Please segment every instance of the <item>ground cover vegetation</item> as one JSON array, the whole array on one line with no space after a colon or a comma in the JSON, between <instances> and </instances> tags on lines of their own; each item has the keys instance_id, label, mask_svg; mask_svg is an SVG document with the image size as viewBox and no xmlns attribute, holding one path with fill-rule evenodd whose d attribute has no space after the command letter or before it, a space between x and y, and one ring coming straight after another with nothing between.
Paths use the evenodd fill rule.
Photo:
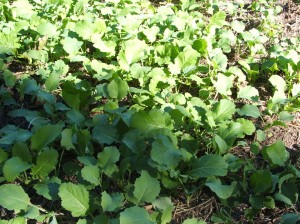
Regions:
<instances>
[{"instance_id":1,"label":"ground cover vegetation","mask_svg":"<svg viewBox=\"0 0 300 224\"><path fill-rule=\"evenodd\" d=\"M259 0L255 1L204 1L155 2L132 0L111 0L103 1L81 0L20 0L14 1L0 0L0 198L1 224L12 223L85 223L123 224L178 223L191 224L214 223L295 223L300 220L299 211L300 162L296 144L286 147L285 142L277 138L271 143L267 141L271 134L268 130L278 126L283 133L290 126L296 127L292 133L300 133L296 115L300 108L300 40L297 32L287 34L293 30L279 20L287 11L285 2ZM297 2L287 2L297 7Z\"/></svg>"}]
</instances>

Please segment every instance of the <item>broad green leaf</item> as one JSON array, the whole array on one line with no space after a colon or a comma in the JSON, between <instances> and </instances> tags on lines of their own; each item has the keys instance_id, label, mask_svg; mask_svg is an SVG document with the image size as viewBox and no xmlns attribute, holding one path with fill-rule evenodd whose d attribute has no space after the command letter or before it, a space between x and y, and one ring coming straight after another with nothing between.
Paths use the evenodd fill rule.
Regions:
<instances>
[{"instance_id":1,"label":"broad green leaf","mask_svg":"<svg viewBox=\"0 0 300 224\"><path fill-rule=\"evenodd\" d=\"M94 45L94 47L98 49L102 52L109 53L109 56L114 56L115 54L116 42L112 41L109 41L97 40Z\"/></svg>"},{"instance_id":2,"label":"broad green leaf","mask_svg":"<svg viewBox=\"0 0 300 224\"><path fill-rule=\"evenodd\" d=\"M242 88L241 88L238 93L237 97L240 98L251 100L255 99L253 98L259 96L259 93L257 89L251 86L247 86Z\"/></svg>"},{"instance_id":3,"label":"broad green leaf","mask_svg":"<svg viewBox=\"0 0 300 224\"><path fill-rule=\"evenodd\" d=\"M161 165L165 165L168 169L172 169L176 168L181 158L181 154L179 150L175 147L169 138L165 136L159 136L152 144L151 157L154 161Z\"/></svg>"},{"instance_id":4,"label":"broad green leaf","mask_svg":"<svg viewBox=\"0 0 300 224\"><path fill-rule=\"evenodd\" d=\"M210 154L212 155L205 155L195 160L192 165L191 170L186 173L189 176L198 178L200 177L219 176L223 176L227 175L227 171L228 165L225 161L221 156Z\"/></svg>"},{"instance_id":5,"label":"broad green leaf","mask_svg":"<svg viewBox=\"0 0 300 224\"><path fill-rule=\"evenodd\" d=\"M190 218L185 220L184 220L183 224L206 224L206 222L205 221L194 218Z\"/></svg>"},{"instance_id":6,"label":"broad green leaf","mask_svg":"<svg viewBox=\"0 0 300 224\"><path fill-rule=\"evenodd\" d=\"M226 17L226 13L224 11L220 11L216 13L210 18L210 25L212 25L216 26L221 27L226 24L226 20L225 22Z\"/></svg>"},{"instance_id":7,"label":"broad green leaf","mask_svg":"<svg viewBox=\"0 0 300 224\"><path fill-rule=\"evenodd\" d=\"M44 21L40 23L36 28L38 33L44 36L51 37L53 37L57 35L57 30L55 25L47 21Z\"/></svg>"},{"instance_id":8,"label":"broad green leaf","mask_svg":"<svg viewBox=\"0 0 300 224\"><path fill-rule=\"evenodd\" d=\"M216 89L220 94L225 95L231 95L231 93L230 89L232 88L233 84L233 75L232 77L228 77L220 73L217 76L217 82L214 83L214 85Z\"/></svg>"},{"instance_id":9,"label":"broad green leaf","mask_svg":"<svg viewBox=\"0 0 300 224\"><path fill-rule=\"evenodd\" d=\"M30 165L22 160L18 157L12 157L6 161L3 167L3 171L4 177L6 180L6 181L11 182L15 180L20 174L30 168Z\"/></svg>"},{"instance_id":10,"label":"broad green leaf","mask_svg":"<svg viewBox=\"0 0 300 224\"><path fill-rule=\"evenodd\" d=\"M87 181L97 186L98 185L100 184L100 171L98 166L88 165L90 166L84 166L81 171L82 178Z\"/></svg>"},{"instance_id":11,"label":"broad green leaf","mask_svg":"<svg viewBox=\"0 0 300 224\"><path fill-rule=\"evenodd\" d=\"M5 84L8 87L13 87L15 85L17 78L16 80L16 75L9 70L7 69L6 68L2 74L3 78L4 78Z\"/></svg>"},{"instance_id":12,"label":"broad green leaf","mask_svg":"<svg viewBox=\"0 0 300 224\"><path fill-rule=\"evenodd\" d=\"M227 151L228 147L226 143L219 135L215 135L214 139L219 149L219 153L222 154L223 154Z\"/></svg>"},{"instance_id":13,"label":"broad green leaf","mask_svg":"<svg viewBox=\"0 0 300 224\"><path fill-rule=\"evenodd\" d=\"M59 73L51 73L49 77L47 79L45 83L45 85L46 89L50 92L57 89L59 83L61 79L60 75L61 76Z\"/></svg>"},{"instance_id":14,"label":"broad green leaf","mask_svg":"<svg viewBox=\"0 0 300 224\"><path fill-rule=\"evenodd\" d=\"M44 147L55 140L61 133L61 132L63 128L63 124L59 124L53 125L47 124L36 131L31 138L31 149L35 151L39 151Z\"/></svg>"},{"instance_id":15,"label":"broad green leaf","mask_svg":"<svg viewBox=\"0 0 300 224\"><path fill-rule=\"evenodd\" d=\"M54 170L58 161L58 153L56 150L52 149L46 149L39 154L36 161L36 165L32 167L31 172L32 175L35 176L42 177L46 177L50 172Z\"/></svg>"},{"instance_id":16,"label":"broad green leaf","mask_svg":"<svg viewBox=\"0 0 300 224\"><path fill-rule=\"evenodd\" d=\"M5 184L0 186L0 205L9 210L12 210L17 211L26 209L30 204L31 206L30 199L21 186L19 186L15 184Z\"/></svg>"},{"instance_id":17,"label":"broad green leaf","mask_svg":"<svg viewBox=\"0 0 300 224\"><path fill-rule=\"evenodd\" d=\"M245 104L247 105L244 105L239 111L238 109L238 114L242 116L247 116L256 118L260 117L261 114L257 106L253 105Z\"/></svg>"},{"instance_id":18,"label":"broad green leaf","mask_svg":"<svg viewBox=\"0 0 300 224\"><path fill-rule=\"evenodd\" d=\"M30 19L31 17L34 13L34 6L31 4L30 4L28 0L16 0L18 1L14 1L12 5L12 13L17 17L23 18L26 19Z\"/></svg>"},{"instance_id":19,"label":"broad green leaf","mask_svg":"<svg viewBox=\"0 0 300 224\"><path fill-rule=\"evenodd\" d=\"M289 153L286 149L284 144L282 141L278 141L263 149L262 154L263 154L265 159L269 159L272 163L273 164L281 166L284 166L287 161L289 157Z\"/></svg>"},{"instance_id":20,"label":"broad green leaf","mask_svg":"<svg viewBox=\"0 0 300 224\"><path fill-rule=\"evenodd\" d=\"M256 130L255 126L251 120L249 120L242 118L238 118L240 119L235 120L242 125L242 132L246 134L247 135L252 135L255 131Z\"/></svg>"},{"instance_id":21,"label":"broad green leaf","mask_svg":"<svg viewBox=\"0 0 300 224\"><path fill-rule=\"evenodd\" d=\"M120 100L126 96L128 91L129 87L126 81L123 81L123 80L119 78L114 78L107 86L108 97L109 96L111 98Z\"/></svg>"},{"instance_id":22,"label":"broad green leaf","mask_svg":"<svg viewBox=\"0 0 300 224\"><path fill-rule=\"evenodd\" d=\"M296 213L285 213L287 214L283 214L280 218L280 223L283 224L297 224L300 219L300 215Z\"/></svg>"},{"instance_id":23,"label":"broad green leaf","mask_svg":"<svg viewBox=\"0 0 300 224\"><path fill-rule=\"evenodd\" d=\"M222 71L226 71L227 66L228 62L227 56L224 54L220 48L216 48L215 50L214 48L210 54L212 58L212 62L214 67L221 70Z\"/></svg>"},{"instance_id":24,"label":"broad green leaf","mask_svg":"<svg viewBox=\"0 0 300 224\"><path fill-rule=\"evenodd\" d=\"M249 198L249 201L252 207L256 209L260 209L264 207L271 208L269 209L274 209L275 207L275 202L273 198L269 196L265 197L261 196L256 196L254 195Z\"/></svg>"},{"instance_id":25,"label":"broad green leaf","mask_svg":"<svg viewBox=\"0 0 300 224\"><path fill-rule=\"evenodd\" d=\"M227 119L230 119L235 112L236 110L235 105L232 101L225 99L221 99L214 107L213 109L213 113L215 121L216 122L221 122Z\"/></svg>"},{"instance_id":26,"label":"broad green leaf","mask_svg":"<svg viewBox=\"0 0 300 224\"><path fill-rule=\"evenodd\" d=\"M118 135L117 128L109 124L103 124L95 127L92 132L92 137L97 143L101 144L105 144L110 145L115 142L118 142Z\"/></svg>"},{"instance_id":27,"label":"broad green leaf","mask_svg":"<svg viewBox=\"0 0 300 224\"><path fill-rule=\"evenodd\" d=\"M193 43L192 47L200 53L202 53L202 54L206 52L207 48L207 43L205 39L197 39L199 40L195 40Z\"/></svg>"},{"instance_id":28,"label":"broad green leaf","mask_svg":"<svg viewBox=\"0 0 300 224\"><path fill-rule=\"evenodd\" d=\"M209 177L205 184L207 186L215 193L216 193L217 196L222 199L226 199L230 197L232 194L235 187L235 185L234 183L230 185L224 185L222 184L220 179L213 177L210 178Z\"/></svg>"},{"instance_id":29,"label":"broad green leaf","mask_svg":"<svg viewBox=\"0 0 300 224\"><path fill-rule=\"evenodd\" d=\"M269 80L274 87L280 92L284 92L286 89L286 85L287 87L286 81L280 76L276 75L272 75L269 79Z\"/></svg>"},{"instance_id":30,"label":"broad green leaf","mask_svg":"<svg viewBox=\"0 0 300 224\"><path fill-rule=\"evenodd\" d=\"M72 141L73 137L72 139L73 135L73 133L72 129L64 129L61 134L61 146L65 147L67 150L74 149L75 149L75 146L73 144L73 139Z\"/></svg>"},{"instance_id":31,"label":"broad green leaf","mask_svg":"<svg viewBox=\"0 0 300 224\"><path fill-rule=\"evenodd\" d=\"M177 57L175 59L175 64L178 68L183 69L187 68L189 66L197 65L196 64L198 61L199 55L200 57L199 53L195 50L191 48L185 50L184 51L179 53Z\"/></svg>"},{"instance_id":32,"label":"broad green leaf","mask_svg":"<svg viewBox=\"0 0 300 224\"><path fill-rule=\"evenodd\" d=\"M69 111L66 114L67 118L69 119L70 123L75 123L73 124L80 125L85 119L85 118L80 111L74 109Z\"/></svg>"},{"instance_id":33,"label":"broad green leaf","mask_svg":"<svg viewBox=\"0 0 300 224\"><path fill-rule=\"evenodd\" d=\"M166 197L159 197L161 198L157 198L154 202L153 200L152 204L157 212L157 209L161 214L159 218L160 220L160 222L158 223L165 224L170 223L172 219L172 214L174 207L174 206L170 198Z\"/></svg>"},{"instance_id":34,"label":"broad green leaf","mask_svg":"<svg viewBox=\"0 0 300 224\"><path fill-rule=\"evenodd\" d=\"M281 111L278 115L279 120L286 121L290 121L294 120L295 117L296 116L285 111Z\"/></svg>"},{"instance_id":35,"label":"broad green leaf","mask_svg":"<svg viewBox=\"0 0 300 224\"><path fill-rule=\"evenodd\" d=\"M83 187L85 186L78 185L71 183L64 183L60 185L59 191L59 195L62 201L62 207L71 212L73 217L76 217L85 216L85 215L89 208L89 192Z\"/></svg>"},{"instance_id":36,"label":"broad green leaf","mask_svg":"<svg viewBox=\"0 0 300 224\"><path fill-rule=\"evenodd\" d=\"M173 127L171 121L171 117L166 113L159 110L153 109L148 112L144 111L140 111L136 113L133 114L131 120L130 125L131 123L131 127L135 128L147 133L148 132L153 131L159 129L165 129L163 128L172 129Z\"/></svg>"},{"instance_id":37,"label":"broad green leaf","mask_svg":"<svg viewBox=\"0 0 300 224\"><path fill-rule=\"evenodd\" d=\"M12 153L13 157L18 157L25 162L31 162L32 160L32 156L30 151L29 150L29 149L25 143L21 142L17 142L16 145L15 143L12 149ZM1 158L0 161L1 163Z\"/></svg>"},{"instance_id":38,"label":"broad green leaf","mask_svg":"<svg viewBox=\"0 0 300 224\"><path fill-rule=\"evenodd\" d=\"M137 205L141 202L153 202L158 196L160 192L160 186L159 181L155 178L151 177L147 171L142 171L140 177L136 179L134 186L133 196L137 199Z\"/></svg>"},{"instance_id":39,"label":"broad green leaf","mask_svg":"<svg viewBox=\"0 0 300 224\"><path fill-rule=\"evenodd\" d=\"M125 198L124 199L124 195L120 193L116 193L109 195L105 190L101 195L101 205L104 212L108 211L111 212L115 211L116 209L121 208Z\"/></svg>"},{"instance_id":40,"label":"broad green leaf","mask_svg":"<svg viewBox=\"0 0 300 224\"><path fill-rule=\"evenodd\" d=\"M266 135L264 131L261 130L257 130L256 135L257 140L261 142L265 140L266 139Z\"/></svg>"},{"instance_id":41,"label":"broad green leaf","mask_svg":"<svg viewBox=\"0 0 300 224\"><path fill-rule=\"evenodd\" d=\"M130 67L130 65L142 59L143 59L148 48L147 44L145 42L138 39L134 39L126 41L125 41L122 46L122 48L118 56L120 67L125 70L128 71Z\"/></svg>"},{"instance_id":42,"label":"broad green leaf","mask_svg":"<svg viewBox=\"0 0 300 224\"><path fill-rule=\"evenodd\" d=\"M244 31L245 27L245 24L241 21L235 20L231 22L231 25L232 29L238 33L242 33Z\"/></svg>"},{"instance_id":43,"label":"broad green leaf","mask_svg":"<svg viewBox=\"0 0 300 224\"><path fill-rule=\"evenodd\" d=\"M106 24L104 20L100 18L98 18L92 21L89 19L84 19L77 22L76 23L74 27L74 31L85 40L92 40L94 43L94 39L98 40L101 36L101 35L106 29ZM86 3L80 2L80 4L84 4Z\"/></svg>"},{"instance_id":44,"label":"broad green leaf","mask_svg":"<svg viewBox=\"0 0 300 224\"><path fill-rule=\"evenodd\" d=\"M138 207L130 207L132 208L128 208L120 214L120 224L154 224L154 223L150 221L150 217L148 213L145 209Z\"/></svg>"},{"instance_id":45,"label":"broad green leaf","mask_svg":"<svg viewBox=\"0 0 300 224\"><path fill-rule=\"evenodd\" d=\"M293 97L294 95L294 97L300 94L300 84L296 83L294 83L291 91Z\"/></svg>"},{"instance_id":46,"label":"broad green leaf","mask_svg":"<svg viewBox=\"0 0 300 224\"><path fill-rule=\"evenodd\" d=\"M143 29L143 32L147 39L152 43L156 40L156 37L160 30L159 27L154 25L155 26L151 26L153 27L147 29Z\"/></svg>"},{"instance_id":47,"label":"broad green leaf","mask_svg":"<svg viewBox=\"0 0 300 224\"><path fill-rule=\"evenodd\" d=\"M221 126L218 130L218 135L225 141L228 146L232 146L234 142L238 137L242 138L244 137L243 126L241 123L237 122L230 122L230 124L228 125Z\"/></svg>"},{"instance_id":48,"label":"broad green leaf","mask_svg":"<svg viewBox=\"0 0 300 224\"><path fill-rule=\"evenodd\" d=\"M8 157L8 153L6 152L1 148L0 149L0 164L5 161L6 161Z\"/></svg>"},{"instance_id":49,"label":"broad green leaf","mask_svg":"<svg viewBox=\"0 0 300 224\"><path fill-rule=\"evenodd\" d=\"M39 208L35 206L29 206L29 208L28 206L24 212L24 214L22 214L22 216L28 219L37 219L40 215Z\"/></svg>"},{"instance_id":50,"label":"broad green leaf","mask_svg":"<svg viewBox=\"0 0 300 224\"><path fill-rule=\"evenodd\" d=\"M79 51L80 50L83 43L82 41L79 41L75 38L70 37L66 37L65 39L61 41L63 46L63 49L70 55L76 55Z\"/></svg>"},{"instance_id":51,"label":"broad green leaf","mask_svg":"<svg viewBox=\"0 0 300 224\"><path fill-rule=\"evenodd\" d=\"M98 164L102 169L106 175L111 177L113 173L118 171L118 168L115 163L118 161L119 161L120 156L120 152L119 151L116 147L112 146L113 147L105 147L104 150L97 155L98 160Z\"/></svg>"},{"instance_id":52,"label":"broad green leaf","mask_svg":"<svg viewBox=\"0 0 300 224\"><path fill-rule=\"evenodd\" d=\"M266 191L271 189L272 185L272 179L271 172L268 170L256 170L258 171L254 171L250 178L250 185L252 190L256 193L261 193L266 192Z\"/></svg>"},{"instance_id":53,"label":"broad green leaf","mask_svg":"<svg viewBox=\"0 0 300 224\"><path fill-rule=\"evenodd\" d=\"M37 194L42 196L49 200L58 200L59 198L58 194L61 181L60 179L54 176L49 179L43 180L43 181L36 184L32 187L36 190Z\"/></svg>"}]
</instances>

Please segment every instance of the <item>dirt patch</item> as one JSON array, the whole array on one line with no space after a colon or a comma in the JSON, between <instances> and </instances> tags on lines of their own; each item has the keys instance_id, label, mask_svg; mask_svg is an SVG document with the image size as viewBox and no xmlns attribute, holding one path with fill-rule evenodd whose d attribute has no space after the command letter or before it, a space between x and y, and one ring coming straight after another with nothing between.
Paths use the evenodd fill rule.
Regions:
<instances>
[{"instance_id":1,"label":"dirt patch","mask_svg":"<svg viewBox=\"0 0 300 224\"><path fill-rule=\"evenodd\" d=\"M299 37L300 35L300 3L296 3L296 1L288 0L279 0L278 2L283 9L282 13L279 15L278 20L283 26L283 33L282 37L289 37L287 38L295 37Z\"/></svg>"}]
</instances>

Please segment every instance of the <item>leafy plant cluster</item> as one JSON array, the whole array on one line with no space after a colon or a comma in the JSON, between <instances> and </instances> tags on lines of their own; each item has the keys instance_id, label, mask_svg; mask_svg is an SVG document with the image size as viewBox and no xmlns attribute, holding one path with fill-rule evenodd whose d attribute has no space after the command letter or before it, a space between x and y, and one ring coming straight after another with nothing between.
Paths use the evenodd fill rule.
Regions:
<instances>
[{"instance_id":1,"label":"leafy plant cluster","mask_svg":"<svg viewBox=\"0 0 300 224\"><path fill-rule=\"evenodd\" d=\"M282 10L275 2L262 0L247 4L242 1L195 1L181 0L179 4L166 3L156 6L145 0L109 0L105 1L43 0L38 1L22 0L13 1L1 0L0 5L0 63L1 81L0 98L2 122L0 132L0 205L8 211L13 211L13 215L0 223L26 223L26 219L57 224L58 212L46 206L47 202L59 203L78 224L89 223L131 224L170 223L174 209L173 198L180 192L184 192L188 201L198 190L205 189L219 199L222 209L214 214L210 222L234 223L231 213L238 204L245 204L249 206L244 212L248 220L252 220L264 209L274 209L277 205L298 206L300 168L291 162L289 153L281 140L269 146L263 146L266 129L293 119L292 112L299 110L300 76L300 49L299 38L285 39L281 33L281 26L276 21L276 17ZM281 223L296 223L300 215L290 213L281 217ZM250 147L251 157L244 158L233 152L238 148ZM264 115L277 115L279 120L265 126ZM192 217L182 223L188 224L205 222ZM262 88L267 88L267 94L262 94ZM151 212L146 209L150 204ZM42 197L45 203L39 203Z\"/></svg>"}]
</instances>

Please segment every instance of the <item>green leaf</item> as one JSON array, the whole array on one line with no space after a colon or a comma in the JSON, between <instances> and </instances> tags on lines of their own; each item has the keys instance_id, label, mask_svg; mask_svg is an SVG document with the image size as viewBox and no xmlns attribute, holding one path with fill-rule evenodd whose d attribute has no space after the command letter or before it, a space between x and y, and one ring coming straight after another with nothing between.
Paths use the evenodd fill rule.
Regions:
<instances>
[{"instance_id":1,"label":"green leaf","mask_svg":"<svg viewBox=\"0 0 300 224\"><path fill-rule=\"evenodd\" d=\"M72 139L73 133L72 129L64 129L61 134L61 146L65 147L67 150L74 149L75 149L75 145L74 147Z\"/></svg>"},{"instance_id":2,"label":"green leaf","mask_svg":"<svg viewBox=\"0 0 300 224\"><path fill-rule=\"evenodd\" d=\"M285 111L281 111L278 115L279 120L286 121L290 121L294 120L295 116L296 115L293 115Z\"/></svg>"},{"instance_id":3,"label":"green leaf","mask_svg":"<svg viewBox=\"0 0 300 224\"><path fill-rule=\"evenodd\" d=\"M31 149L36 151L40 151L41 149L47 145L52 142L60 135L63 128L63 124L59 124L53 125L47 124L36 131L31 138Z\"/></svg>"},{"instance_id":4,"label":"green leaf","mask_svg":"<svg viewBox=\"0 0 300 224\"><path fill-rule=\"evenodd\" d=\"M12 153L13 157L18 157L24 161L25 162L29 162L30 164L32 160L32 156L30 151L29 150L29 149L26 144L21 142L17 142L13 147L12 149ZM1 160L0 158L0 162L1 164Z\"/></svg>"},{"instance_id":5,"label":"green leaf","mask_svg":"<svg viewBox=\"0 0 300 224\"><path fill-rule=\"evenodd\" d=\"M119 78L114 78L107 86L108 97L109 96L111 98L120 100L126 96L128 91L129 87L126 81L123 81L123 80Z\"/></svg>"},{"instance_id":6,"label":"green leaf","mask_svg":"<svg viewBox=\"0 0 300 224\"><path fill-rule=\"evenodd\" d=\"M231 28L238 33L242 33L243 32L245 28L245 24L243 22L236 20L235 20L231 22Z\"/></svg>"},{"instance_id":7,"label":"green leaf","mask_svg":"<svg viewBox=\"0 0 300 224\"><path fill-rule=\"evenodd\" d=\"M206 52L207 48L207 41L204 39L197 39L199 40L195 40L193 43L192 47L200 53L202 53L202 54Z\"/></svg>"},{"instance_id":8,"label":"green leaf","mask_svg":"<svg viewBox=\"0 0 300 224\"><path fill-rule=\"evenodd\" d=\"M15 180L20 174L21 173L25 171L31 167L29 164L23 161L18 157L13 157L6 161L3 167L3 171L4 177L6 180L6 181L11 182Z\"/></svg>"},{"instance_id":9,"label":"green leaf","mask_svg":"<svg viewBox=\"0 0 300 224\"><path fill-rule=\"evenodd\" d=\"M271 208L269 209L274 209L275 207L275 202L273 198L269 196L265 197L261 196L256 196L254 195L249 198L249 201L252 207L256 209L260 209L264 207Z\"/></svg>"},{"instance_id":10,"label":"green leaf","mask_svg":"<svg viewBox=\"0 0 300 224\"><path fill-rule=\"evenodd\" d=\"M62 39L63 49L70 55L76 55L79 51L80 50L83 43L82 41L78 41L76 38L66 37L63 41Z\"/></svg>"},{"instance_id":11,"label":"green leaf","mask_svg":"<svg viewBox=\"0 0 300 224\"><path fill-rule=\"evenodd\" d=\"M217 76L217 82L214 83L214 85L216 89L220 94L225 95L231 95L231 93L230 89L233 85L233 81L232 77L228 77L220 73Z\"/></svg>"},{"instance_id":12,"label":"green leaf","mask_svg":"<svg viewBox=\"0 0 300 224\"><path fill-rule=\"evenodd\" d=\"M224 11L220 11L216 13L211 17L210 21L210 25L215 25L213 26L221 27L226 24L226 13Z\"/></svg>"},{"instance_id":13,"label":"green leaf","mask_svg":"<svg viewBox=\"0 0 300 224\"><path fill-rule=\"evenodd\" d=\"M174 146L170 139L166 136L158 136L156 140L152 143L151 158L156 162L161 165L165 165L168 169L172 169L176 168L181 158L181 154L178 148L174 147Z\"/></svg>"},{"instance_id":14,"label":"green leaf","mask_svg":"<svg viewBox=\"0 0 300 224\"><path fill-rule=\"evenodd\" d=\"M59 198L58 194L61 181L60 179L54 176L49 179L43 180L43 181L36 184L32 187L36 190L37 194L42 196L49 200L58 200Z\"/></svg>"},{"instance_id":15,"label":"green leaf","mask_svg":"<svg viewBox=\"0 0 300 224\"><path fill-rule=\"evenodd\" d=\"M264 131L261 130L257 130L256 135L258 141L261 142L265 140L266 139L266 135Z\"/></svg>"},{"instance_id":16,"label":"green leaf","mask_svg":"<svg viewBox=\"0 0 300 224\"><path fill-rule=\"evenodd\" d=\"M13 87L15 85L17 78L16 80L16 75L9 70L7 69L6 68L2 74L3 78L4 78L5 84L8 87Z\"/></svg>"},{"instance_id":17,"label":"green leaf","mask_svg":"<svg viewBox=\"0 0 300 224\"><path fill-rule=\"evenodd\" d=\"M206 224L206 222L205 221L194 218L190 218L185 220L184 220L183 224Z\"/></svg>"},{"instance_id":18,"label":"green leaf","mask_svg":"<svg viewBox=\"0 0 300 224\"><path fill-rule=\"evenodd\" d=\"M84 168L82 168L81 173L83 179L97 186L98 185L100 184L100 171L98 167L99 166L88 165L90 166L84 166Z\"/></svg>"},{"instance_id":19,"label":"green leaf","mask_svg":"<svg viewBox=\"0 0 300 224\"><path fill-rule=\"evenodd\" d=\"M5 161L6 161L8 157L8 153L6 153L1 147L0 149L0 164Z\"/></svg>"},{"instance_id":20,"label":"green leaf","mask_svg":"<svg viewBox=\"0 0 300 224\"><path fill-rule=\"evenodd\" d=\"M105 144L110 145L115 142L118 142L118 135L117 128L109 124L102 124L95 127L92 132L92 137L97 143L101 144Z\"/></svg>"},{"instance_id":21,"label":"green leaf","mask_svg":"<svg viewBox=\"0 0 300 224\"><path fill-rule=\"evenodd\" d=\"M118 161L119 161L120 155L120 154L119 150L115 147L105 147L103 151L99 153L98 154L97 159L98 157L98 164L102 169L106 175L111 177L113 173L118 171L118 168L115 163Z\"/></svg>"},{"instance_id":22,"label":"green leaf","mask_svg":"<svg viewBox=\"0 0 300 224\"><path fill-rule=\"evenodd\" d=\"M222 154L223 154L227 151L228 147L226 143L219 135L215 135L214 139L219 149L219 153Z\"/></svg>"},{"instance_id":23,"label":"green leaf","mask_svg":"<svg viewBox=\"0 0 300 224\"><path fill-rule=\"evenodd\" d=\"M31 206L30 199L21 186L19 186L15 184L5 184L0 186L0 205L9 210L19 211L20 210L25 210L30 204Z\"/></svg>"},{"instance_id":24,"label":"green leaf","mask_svg":"<svg viewBox=\"0 0 300 224\"><path fill-rule=\"evenodd\" d=\"M80 111L73 109L74 110L67 111L66 115L70 122L71 123L75 123L73 124L80 125L85 119L85 118Z\"/></svg>"},{"instance_id":25,"label":"green leaf","mask_svg":"<svg viewBox=\"0 0 300 224\"><path fill-rule=\"evenodd\" d=\"M226 71L228 60L226 55L224 54L223 53L221 49L219 48L215 49L214 49L211 54L212 58L212 60L214 67L221 70L222 71Z\"/></svg>"},{"instance_id":26,"label":"green leaf","mask_svg":"<svg viewBox=\"0 0 300 224\"><path fill-rule=\"evenodd\" d=\"M120 224L154 224L154 223L150 221L150 217L148 213L145 209L138 207L130 207L132 208L128 208L120 214Z\"/></svg>"},{"instance_id":27,"label":"green leaf","mask_svg":"<svg viewBox=\"0 0 300 224\"><path fill-rule=\"evenodd\" d=\"M145 42L138 39L132 39L134 40L129 40L124 42L122 46L122 48L118 56L120 67L125 70L128 71L130 67L130 65L140 60L144 57L148 47L146 43Z\"/></svg>"},{"instance_id":28,"label":"green leaf","mask_svg":"<svg viewBox=\"0 0 300 224\"><path fill-rule=\"evenodd\" d=\"M283 215L280 218L280 223L283 224L297 224L300 219L300 215L296 213L287 213Z\"/></svg>"},{"instance_id":29,"label":"green leaf","mask_svg":"<svg viewBox=\"0 0 300 224\"><path fill-rule=\"evenodd\" d=\"M51 37L53 37L57 35L57 30L55 25L47 21L44 21L40 23L36 28L38 33L44 36Z\"/></svg>"},{"instance_id":30,"label":"green leaf","mask_svg":"<svg viewBox=\"0 0 300 224\"><path fill-rule=\"evenodd\" d=\"M266 192L266 191L271 189L272 185L272 179L271 172L268 170L258 170L254 172L253 173L250 178L250 185L252 190L256 193L261 193Z\"/></svg>"},{"instance_id":31,"label":"green leaf","mask_svg":"<svg viewBox=\"0 0 300 224\"><path fill-rule=\"evenodd\" d=\"M252 135L255 131L256 130L255 126L251 120L249 120L242 118L238 118L240 119L235 120L242 125L241 129L243 133L245 133L247 135Z\"/></svg>"},{"instance_id":32,"label":"green leaf","mask_svg":"<svg viewBox=\"0 0 300 224\"><path fill-rule=\"evenodd\" d=\"M121 208L123 204L124 200L125 199L123 194L119 193L115 193L111 195L109 195L105 190L101 195L101 205L104 212L109 211L109 212L113 212L119 208Z\"/></svg>"},{"instance_id":33,"label":"green leaf","mask_svg":"<svg viewBox=\"0 0 300 224\"><path fill-rule=\"evenodd\" d=\"M256 118L260 117L261 114L257 106L253 105L249 105L248 104L244 105L239 111L238 109L238 114L242 116L248 116Z\"/></svg>"},{"instance_id":34,"label":"green leaf","mask_svg":"<svg viewBox=\"0 0 300 224\"><path fill-rule=\"evenodd\" d=\"M151 131L154 131L158 129L165 129L163 128L172 129L173 127L171 122L171 118L168 113L163 112L160 110L153 109L148 112L144 111L137 111L139 112L133 114L130 123L131 127L135 128L147 133Z\"/></svg>"},{"instance_id":35,"label":"green leaf","mask_svg":"<svg viewBox=\"0 0 300 224\"><path fill-rule=\"evenodd\" d=\"M174 207L174 206L170 198L166 197L161 197L152 202L152 204L157 212L157 210L162 214L159 216L160 222L158 223L165 224L170 223L172 219L172 214Z\"/></svg>"},{"instance_id":36,"label":"green leaf","mask_svg":"<svg viewBox=\"0 0 300 224\"><path fill-rule=\"evenodd\" d=\"M236 111L235 104L231 101L226 99L222 99L214 106L213 111L213 115L216 123L217 122L221 122L227 119L230 119L235 112Z\"/></svg>"},{"instance_id":37,"label":"green leaf","mask_svg":"<svg viewBox=\"0 0 300 224\"><path fill-rule=\"evenodd\" d=\"M158 196L160 192L160 186L159 181L155 178L151 177L147 171L142 171L140 177L136 179L134 186L134 189L133 194L137 200L137 205L141 202L153 202Z\"/></svg>"},{"instance_id":38,"label":"green leaf","mask_svg":"<svg viewBox=\"0 0 300 224\"><path fill-rule=\"evenodd\" d=\"M269 79L269 80L274 87L280 92L284 92L286 89L287 85L285 80L280 76L276 75L272 75Z\"/></svg>"},{"instance_id":39,"label":"green leaf","mask_svg":"<svg viewBox=\"0 0 300 224\"><path fill-rule=\"evenodd\" d=\"M213 177L209 178L208 178L205 184L207 186L215 193L216 193L218 197L222 199L226 199L230 197L232 194L235 187L236 183L232 183L231 185L222 185L221 180L217 178Z\"/></svg>"},{"instance_id":40,"label":"green leaf","mask_svg":"<svg viewBox=\"0 0 300 224\"><path fill-rule=\"evenodd\" d=\"M227 171L228 165L225 161L221 156L210 154L212 155L205 155L197 159L193 162L191 170L186 173L189 176L198 178L200 177L219 176L223 176L227 175Z\"/></svg>"},{"instance_id":41,"label":"green leaf","mask_svg":"<svg viewBox=\"0 0 300 224\"><path fill-rule=\"evenodd\" d=\"M85 215L89 208L89 193L83 186L74 184L72 183L62 183L59 189L59 195L62 201L62 206L67 210L71 212L73 217L76 217L85 216Z\"/></svg>"},{"instance_id":42,"label":"green leaf","mask_svg":"<svg viewBox=\"0 0 300 224\"><path fill-rule=\"evenodd\" d=\"M32 167L31 172L31 173L33 176L46 177L50 172L54 170L58 161L58 153L56 150L52 149L47 149L43 151L42 151L40 155L39 154L36 161L36 165Z\"/></svg>"},{"instance_id":43,"label":"green leaf","mask_svg":"<svg viewBox=\"0 0 300 224\"><path fill-rule=\"evenodd\" d=\"M241 88L238 93L237 97L240 98L251 100L255 99L253 98L260 95L259 94L259 93L257 89L251 86L247 86L242 88Z\"/></svg>"},{"instance_id":44,"label":"green leaf","mask_svg":"<svg viewBox=\"0 0 300 224\"><path fill-rule=\"evenodd\" d=\"M284 143L282 141L278 141L267 147L262 150L262 153L265 159L269 159L272 163L273 164L281 166L284 166L287 161L289 157L289 154L285 147Z\"/></svg>"},{"instance_id":45,"label":"green leaf","mask_svg":"<svg viewBox=\"0 0 300 224\"><path fill-rule=\"evenodd\" d=\"M198 61L199 56L200 56L198 52L195 50L191 48L189 48L185 50L184 51L179 53L177 57L175 59L175 64L178 68L183 69L184 69L190 66L196 65L196 64Z\"/></svg>"}]
</instances>

